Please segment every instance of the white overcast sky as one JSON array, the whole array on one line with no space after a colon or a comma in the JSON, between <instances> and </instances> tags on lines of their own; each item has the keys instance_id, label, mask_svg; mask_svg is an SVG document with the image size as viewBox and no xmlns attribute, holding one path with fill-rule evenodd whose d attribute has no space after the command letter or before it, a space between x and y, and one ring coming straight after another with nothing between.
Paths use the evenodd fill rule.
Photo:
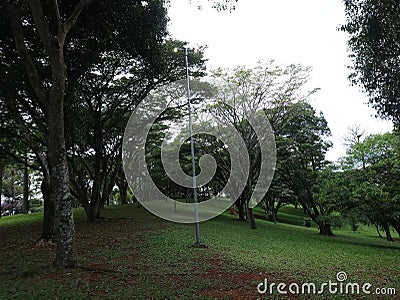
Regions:
<instances>
[{"instance_id":1,"label":"white overcast sky","mask_svg":"<svg viewBox=\"0 0 400 300\"><path fill-rule=\"evenodd\" d=\"M335 160L345 154L343 139L351 125L358 124L369 133L379 133L391 130L391 124L374 117L375 111L366 105L367 97L360 92L360 88L351 86L347 78L349 71L346 67L350 62L346 48L347 35L336 28L345 21L344 8L341 0L239 0L235 12L218 12L210 8L210 4L203 0L171 0L169 11L170 22L169 29L171 37L189 42L193 45L208 45L205 55L209 68L226 67L233 67L238 65L253 66L260 60L274 59L281 64L299 63L313 68L311 86L322 89L314 94L311 103L318 111L322 111L332 132L331 140L334 146L327 155L328 159ZM198 4L202 4L202 10L197 8Z\"/></svg>"}]
</instances>

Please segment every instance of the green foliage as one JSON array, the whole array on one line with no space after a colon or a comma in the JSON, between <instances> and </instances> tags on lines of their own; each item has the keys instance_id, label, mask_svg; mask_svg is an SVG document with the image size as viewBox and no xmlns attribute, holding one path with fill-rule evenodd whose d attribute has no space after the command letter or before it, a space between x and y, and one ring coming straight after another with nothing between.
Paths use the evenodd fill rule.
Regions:
<instances>
[{"instance_id":1,"label":"green foliage","mask_svg":"<svg viewBox=\"0 0 400 300\"><path fill-rule=\"evenodd\" d=\"M275 133L277 150L277 159L276 174L268 196L275 196L277 200L285 196L285 201L294 204L300 204L311 219L321 226L326 222L329 224L333 222L335 218L329 217L333 210L326 206L322 199L317 197L319 186L318 178L328 164L324 157L331 144L327 139L330 133L326 120L322 114L318 115L313 108L309 104L302 102L298 102L286 106L284 109L280 108L279 109L286 112L284 120L279 127L276 125ZM285 191L286 196L283 194L276 194L276 191Z\"/></svg>"},{"instance_id":2,"label":"green foliage","mask_svg":"<svg viewBox=\"0 0 400 300\"><path fill-rule=\"evenodd\" d=\"M391 239L389 230L389 226L393 226L399 234L400 209L399 184L398 176L400 169L400 151L398 137L393 133L387 133L368 136L363 142L357 142L350 146L345 157L343 158L341 168L325 174L325 182L320 196L336 210L342 214L356 229L357 222L366 223L371 223L384 228L388 239Z\"/></svg>"},{"instance_id":3,"label":"green foliage","mask_svg":"<svg viewBox=\"0 0 400 300\"><path fill-rule=\"evenodd\" d=\"M293 135L298 135L300 130L294 133L295 128L289 126L295 126L293 122L297 113L301 113L303 118L307 118L301 108L311 93L305 91L305 85L309 80L310 68L297 65L278 66L274 61L260 62L253 68L241 66L230 69L217 69L212 72L215 86L215 99L207 107L208 112L223 124L228 124L234 127L241 137L249 155L250 165L246 186L236 202L241 220L245 219L245 209L251 198L257 194L257 183L267 179L259 176L266 158L262 156L262 151L272 151L272 147L265 147L265 143L270 145L275 142L268 136L264 141L262 150L259 138L250 123L252 119L263 118L268 119L271 125L279 145L280 130L286 130L285 134L292 130ZM217 163L223 170L218 175L223 178L218 182L226 182L230 174L230 168L229 157L223 153L217 156ZM291 193L286 186L278 187L275 183L275 190L285 191L286 196ZM286 135L287 143L291 145L293 141L289 141L289 134ZM268 209L273 205L263 205ZM275 199L268 198L275 203ZM304 126L299 122L298 126ZM256 226L252 223L252 228ZM275 182L280 181L278 178ZM251 213L249 209L251 219Z\"/></svg>"},{"instance_id":4,"label":"green foliage","mask_svg":"<svg viewBox=\"0 0 400 300\"><path fill-rule=\"evenodd\" d=\"M350 78L353 84L360 84L368 94L370 99L370 103L377 111L380 116L391 119L397 124L400 122L400 105L398 100L400 96L400 87L398 83L398 79L400 75L400 47L398 42L400 39L400 0L345 0L346 24L340 28L351 36L348 43L351 52L350 57L353 63L352 68L353 72Z\"/></svg>"}]
</instances>

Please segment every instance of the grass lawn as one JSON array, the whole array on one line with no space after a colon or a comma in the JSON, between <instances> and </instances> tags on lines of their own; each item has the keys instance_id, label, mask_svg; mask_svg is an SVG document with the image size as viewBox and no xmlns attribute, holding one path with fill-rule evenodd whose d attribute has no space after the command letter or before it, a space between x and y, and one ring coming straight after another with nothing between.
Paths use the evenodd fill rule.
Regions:
<instances>
[{"instance_id":1,"label":"grass lawn","mask_svg":"<svg viewBox=\"0 0 400 300\"><path fill-rule=\"evenodd\" d=\"M267 278L269 283L297 283L314 282L319 285L330 280L336 282L336 273L346 271L348 278L345 282L372 283L371 292L377 288L395 288L400 294L400 241L392 243L377 237L374 229L361 226L359 232L354 233L347 227L334 230L336 237L319 236L316 227L304 228L302 211L291 207L282 208L278 217L283 223L274 224L263 220L257 220L258 230L251 230L248 224L237 221L235 217L227 214L200 224L202 240L209 247L202 249L190 247L195 238L194 225L176 224L161 220L135 205L107 207L103 215L108 218L96 223L86 223L83 209L75 210L76 230L75 246L79 264L83 267L64 271L57 271L50 266L54 255L54 245L35 243L40 231L42 214L36 214L0 218L0 299L242 299L280 299L285 298L277 293L261 295L256 292L257 284ZM347 295L331 295L326 292L318 299L350 299L356 297ZM359 295L359 299L399 299L394 296L379 297L375 295L365 296ZM315 295L307 296L291 295L285 299L317 299Z\"/></svg>"}]
</instances>

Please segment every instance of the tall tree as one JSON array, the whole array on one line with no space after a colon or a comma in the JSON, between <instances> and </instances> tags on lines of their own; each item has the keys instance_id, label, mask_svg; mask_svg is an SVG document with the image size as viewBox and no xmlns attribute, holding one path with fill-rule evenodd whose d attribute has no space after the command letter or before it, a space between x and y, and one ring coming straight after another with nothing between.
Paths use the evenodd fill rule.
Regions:
<instances>
[{"instance_id":1,"label":"tall tree","mask_svg":"<svg viewBox=\"0 0 400 300\"><path fill-rule=\"evenodd\" d=\"M185 75L181 58L174 55L173 48L183 43L175 41L166 41L152 46L153 54L147 58L140 57L127 51L123 52L111 52L103 53L103 58L100 62L93 65L92 69L81 77L75 87L74 96L83 101L73 104L68 112L70 122L67 126L68 136L70 169L73 175L71 179L74 194L84 207L89 219L93 220L99 216L99 210L109 198L112 189L119 176L119 186L126 191L121 194L126 194L127 187L123 178L117 174L121 172L121 147L124 130L131 113L136 107L148 94L153 88L176 80ZM191 71L196 75L200 74L204 61L201 54L191 55ZM80 124L79 128L74 124Z\"/></svg>"},{"instance_id":2,"label":"tall tree","mask_svg":"<svg viewBox=\"0 0 400 300\"><path fill-rule=\"evenodd\" d=\"M83 10L95 0L83 0L72 3L32 0L25 2L17 3L4 0L0 2L2 10L4 28L13 34L10 36L5 33L1 38L7 42L3 48L18 64L24 68L26 72L19 74L31 85L26 89L29 93L28 99L41 110L47 127L46 141L48 156L47 165L48 181L46 185L51 188L50 193L51 197L54 202L56 221L55 231L56 235L56 258L54 264L61 267L74 266L76 262L73 253L72 241L74 228L68 181L69 181L65 142L64 121L64 109L67 77L66 50L77 45L70 35L71 31L77 22ZM12 105L12 99L18 99L18 91L6 89L6 97ZM105 9L101 5L97 5L97 10L87 11L93 14ZM6 72L5 79L12 80L11 76ZM90 22L88 33L93 27L94 22ZM17 56L12 53L12 48L16 49ZM10 43L11 39L14 43L14 48ZM40 39L40 44L34 42ZM95 34L95 38L102 37ZM81 63L80 68L85 67ZM23 105L28 102L22 101ZM16 75L13 71L11 75ZM103 32L107 31L102 28Z\"/></svg>"},{"instance_id":3,"label":"tall tree","mask_svg":"<svg viewBox=\"0 0 400 300\"><path fill-rule=\"evenodd\" d=\"M153 78L151 74L158 72L157 67L162 67L158 45L162 42L167 33L166 28L167 17L163 1L156 0L148 1L105 1L85 0L69 2L61 1L43 1L35 0L24 2L14 2L4 0L0 2L1 9L1 52L2 58L1 71L2 79L1 90L8 107L26 142L33 150L41 166L44 178L42 188L45 200L45 218L44 225L50 225L48 229L51 237L53 203L55 208L56 217L57 251L55 266L73 266L75 262L72 249L73 220L68 186L69 178L68 174L64 124L69 124L67 111L75 104L77 86L82 75L94 70L93 66L101 62L104 53L127 51L139 59L136 63L152 67L144 68L144 78ZM16 86L15 82L21 82L21 86ZM90 5L90 9L85 8Z\"/></svg>"},{"instance_id":4,"label":"tall tree","mask_svg":"<svg viewBox=\"0 0 400 300\"><path fill-rule=\"evenodd\" d=\"M285 109L287 110L285 125L276 130L277 156L277 163L276 172L279 179L284 186L288 188L295 197L291 199L293 203L297 202L301 205L305 212L319 227L320 234L327 235L333 235L330 222L328 217L330 213L326 209L321 201L318 201L318 177L320 172L326 167L327 163L325 159L325 155L331 144L327 139L330 133L327 122L322 114L318 115L313 108L309 104L300 102L291 104Z\"/></svg>"},{"instance_id":5,"label":"tall tree","mask_svg":"<svg viewBox=\"0 0 400 300\"><path fill-rule=\"evenodd\" d=\"M350 77L351 83L361 85L365 90L369 97L369 102L377 111L381 117L393 120L398 127L400 120L400 86L398 78L400 77L400 45L398 42L400 39L400 0L344 0L346 17L346 24L340 28L349 34L348 46L351 52L350 57L352 60L352 68L353 72Z\"/></svg>"},{"instance_id":6,"label":"tall tree","mask_svg":"<svg viewBox=\"0 0 400 300\"><path fill-rule=\"evenodd\" d=\"M343 163L345 171L353 173L353 193L351 199L357 202L360 215L369 219L371 223L379 225L384 229L388 240L392 240L389 228L391 226L400 234L400 222L399 195L400 191L399 187L400 149L398 138L392 133L384 133L386 134L371 135L367 137L363 143L357 143L352 145L349 149Z\"/></svg>"},{"instance_id":7,"label":"tall tree","mask_svg":"<svg viewBox=\"0 0 400 300\"><path fill-rule=\"evenodd\" d=\"M251 69L243 67L239 67L229 70L216 70L214 74L216 89L216 99L208 106L209 112L224 123L231 124L240 133L249 154L250 162L249 174L244 191L238 198L236 202L240 220L244 221L246 217L246 210L252 228L256 228L254 216L250 202L258 181L265 178L259 178L262 160L259 139L249 120L261 112L265 112L272 126L277 128L285 123L285 116L283 108L296 101L304 101L311 92L304 92L304 86L308 79L310 69L297 65L291 65L284 67L277 66L273 61L264 63L260 62L255 68ZM219 165L224 169L219 174L226 177L221 182L226 182L229 177L231 164L224 162L228 157L222 151Z\"/></svg>"}]
</instances>

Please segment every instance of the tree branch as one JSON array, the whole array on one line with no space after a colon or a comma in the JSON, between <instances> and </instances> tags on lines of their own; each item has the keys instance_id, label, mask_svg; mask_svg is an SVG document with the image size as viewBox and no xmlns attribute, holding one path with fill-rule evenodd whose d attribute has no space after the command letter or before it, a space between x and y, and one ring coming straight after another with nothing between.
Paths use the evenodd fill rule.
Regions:
<instances>
[{"instance_id":1,"label":"tree branch","mask_svg":"<svg viewBox=\"0 0 400 300\"><path fill-rule=\"evenodd\" d=\"M63 37L65 40L65 37L71 29L75 24L79 16L85 7L94 2L98 0L81 0L75 7L72 13L69 17L64 23L63 25L64 37Z\"/></svg>"},{"instance_id":2,"label":"tree branch","mask_svg":"<svg viewBox=\"0 0 400 300\"><path fill-rule=\"evenodd\" d=\"M36 142L31 131L28 128L23 119L23 118L13 102L10 100L16 98L16 94L15 96L14 93L9 93L6 98L6 104L8 109L13 116L13 118L16 122L22 136L26 144L29 145L32 150L36 156L41 167L48 172L49 172L47 161L46 157L40 149L40 145Z\"/></svg>"},{"instance_id":3,"label":"tree branch","mask_svg":"<svg viewBox=\"0 0 400 300\"><path fill-rule=\"evenodd\" d=\"M5 7L8 12L10 21L12 25L12 33L17 51L26 69L29 80L37 98L41 105L45 107L46 106L47 96L46 90L43 85L32 59L28 52L28 50L24 41L24 32L22 24L22 19L19 12L15 6L5 1L1 1L0 3Z\"/></svg>"},{"instance_id":4,"label":"tree branch","mask_svg":"<svg viewBox=\"0 0 400 300\"><path fill-rule=\"evenodd\" d=\"M53 0L54 9L56 14L58 30L59 33L60 31L60 30L62 27L62 22L61 18L58 4L58 0Z\"/></svg>"},{"instance_id":5,"label":"tree branch","mask_svg":"<svg viewBox=\"0 0 400 300\"><path fill-rule=\"evenodd\" d=\"M31 10L32 16L35 26L37 29L40 36L41 40L45 47L50 57L51 60L52 58L52 53L56 46L52 43L53 39L51 34L49 30L49 27L46 21L40 0L29 0L29 5Z\"/></svg>"}]
</instances>

